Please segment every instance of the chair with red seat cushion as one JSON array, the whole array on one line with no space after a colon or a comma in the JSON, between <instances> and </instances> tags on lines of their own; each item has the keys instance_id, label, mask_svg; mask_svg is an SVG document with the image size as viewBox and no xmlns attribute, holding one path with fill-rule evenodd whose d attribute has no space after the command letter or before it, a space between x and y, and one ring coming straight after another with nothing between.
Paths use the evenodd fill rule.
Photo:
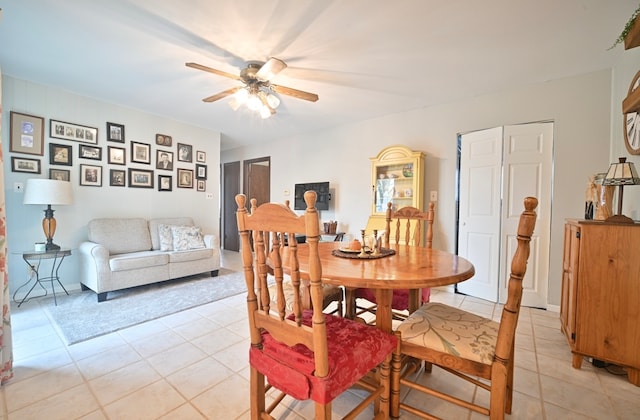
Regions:
<instances>
[{"instance_id":1,"label":"chair with red seat cushion","mask_svg":"<svg viewBox=\"0 0 640 420\"><path fill-rule=\"evenodd\" d=\"M316 193L308 190L304 196L307 207L305 214L298 216L284 204L268 203L258 206L249 214L246 208L246 197L242 194L235 196L238 206L237 221L241 242L241 252L247 288L247 304L251 343L249 355L250 367L250 384L251 418L255 420L267 418L286 393L297 400L313 400L315 404L315 419L331 419L332 400L354 385L370 392L368 396L352 410L348 417L353 418L365 409L369 404L373 404L376 418L389 418L390 366L391 355L397 347L397 340L394 335L345 318L323 313L322 269L318 249L320 230L319 216L315 207ZM302 246L309 247L309 272L300 273L297 251ZM292 310L287 309L283 282L285 271L289 276L294 292ZM281 391L281 395L274 398L274 403L267 408L265 394L272 387ZM283 246L284 237L291 238L301 233L308 239L304 245L289 240L287 246ZM268 285L268 273L272 273L275 280L275 297L271 296ZM303 296L310 298L308 303Z\"/></svg>"},{"instance_id":2,"label":"chair with red seat cushion","mask_svg":"<svg viewBox=\"0 0 640 420\"><path fill-rule=\"evenodd\" d=\"M428 212L423 212L415 207L407 206L393 212L391 207L393 203L388 203L386 214L385 247L389 248L392 245L420 245L422 241L422 234L424 227L426 232L425 247L432 248L433 224L435 214L434 205L431 201ZM355 308L355 316L360 315L365 312L375 313L376 305L375 293L372 289L361 288L354 291L348 291L347 299ZM410 309L408 289L398 289L393 291L392 300L392 306L394 319L404 320L407 314ZM421 289L420 305L429 302L430 294L430 288ZM355 298L363 298L374 304L372 305L365 304L359 306L355 304ZM392 235L392 227L394 227L395 235Z\"/></svg>"}]
</instances>

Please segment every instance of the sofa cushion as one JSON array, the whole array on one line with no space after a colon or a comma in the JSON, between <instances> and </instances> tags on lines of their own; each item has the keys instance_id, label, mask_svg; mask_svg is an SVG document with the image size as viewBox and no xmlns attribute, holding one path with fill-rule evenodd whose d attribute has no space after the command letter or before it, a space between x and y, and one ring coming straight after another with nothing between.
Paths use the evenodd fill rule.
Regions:
<instances>
[{"instance_id":1,"label":"sofa cushion","mask_svg":"<svg viewBox=\"0 0 640 420\"><path fill-rule=\"evenodd\" d=\"M88 239L107 248L110 254L121 254L125 253L151 250L152 242L147 221L142 218L103 218L91 220L88 225Z\"/></svg>"},{"instance_id":2,"label":"sofa cushion","mask_svg":"<svg viewBox=\"0 0 640 420\"><path fill-rule=\"evenodd\" d=\"M213 254L213 250L210 248L202 248L200 249L196 249L185 251L174 251L168 253L169 257L169 262L172 263L194 261L211 258Z\"/></svg>"},{"instance_id":3,"label":"sofa cushion","mask_svg":"<svg viewBox=\"0 0 640 420\"><path fill-rule=\"evenodd\" d=\"M204 248L205 246L200 227L191 226L172 226L171 228L173 239L173 249L176 251L183 251Z\"/></svg>"},{"instance_id":4,"label":"sofa cushion","mask_svg":"<svg viewBox=\"0 0 640 420\"><path fill-rule=\"evenodd\" d=\"M146 268L156 266L165 265L169 263L169 255L165 253L150 251L143 252L136 252L113 256L109 261L109 265L112 272Z\"/></svg>"},{"instance_id":5,"label":"sofa cushion","mask_svg":"<svg viewBox=\"0 0 640 420\"><path fill-rule=\"evenodd\" d=\"M158 224L159 247L160 251L173 251L173 235L171 229L172 225L163 224Z\"/></svg>"},{"instance_id":6,"label":"sofa cushion","mask_svg":"<svg viewBox=\"0 0 640 420\"><path fill-rule=\"evenodd\" d=\"M150 232L152 245L152 249L157 250L161 250L158 228L160 224L168 225L181 226L193 226L194 224L193 219L189 217L179 217L175 218L164 218L150 219L148 223L148 229Z\"/></svg>"}]
</instances>

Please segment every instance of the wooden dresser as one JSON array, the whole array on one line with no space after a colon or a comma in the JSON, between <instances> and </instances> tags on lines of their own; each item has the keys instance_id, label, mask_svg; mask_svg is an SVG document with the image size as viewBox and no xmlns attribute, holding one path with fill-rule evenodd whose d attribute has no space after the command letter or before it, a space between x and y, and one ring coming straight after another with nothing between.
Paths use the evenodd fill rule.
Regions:
<instances>
[{"instance_id":1,"label":"wooden dresser","mask_svg":"<svg viewBox=\"0 0 640 420\"><path fill-rule=\"evenodd\" d=\"M562 292L560 313L562 329L573 352L573 368L580 368L583 356L625 367L631 383L640 387L640 224L618 224L587 220L566 220L564 238Z\"/></svg>"}]
</instances>

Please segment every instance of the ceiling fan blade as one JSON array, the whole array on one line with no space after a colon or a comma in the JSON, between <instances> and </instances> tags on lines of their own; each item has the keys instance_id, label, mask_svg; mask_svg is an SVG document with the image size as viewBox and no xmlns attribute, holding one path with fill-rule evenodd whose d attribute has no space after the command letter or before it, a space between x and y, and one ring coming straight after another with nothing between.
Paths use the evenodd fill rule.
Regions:
<instances>
[{"instance_id":1,"label":"ceiling fan blade","mask_svg":"<svg viewBox=\"0 0 640 420\"><path fill-rule=\"evenodd\" d=\"M185 65L192 68L212 73L218 75L230 78L237 80L240 80L240 76L229 73L208 67L206 66L191 62L186 62Z\"/></svg>"},{"instance_id":2,"label":"ceiling fan blade","mask_svg":"<svg viewBox=\"0 0 640 420\"><path fill-rule=\"evenodd\" d=\"M282 94L309 101L316 102L319 98L317 94L307 92L287 87L275 85L271 84L270 87L276 92Z\"/></svg>"},{"instance_id":3,"label":"ceiling fan blade","mask_svg":"<svg viewBox=\"0 0 640 420\"><path fill-rule=\"evenodd\" d=\"M203 99L203 102L209 102L207 103L213 102L228 96L232 95L242 88L243 87L234 87L218 93L216 94Z\"/></svg>"},{"instance_id":4,"label":"ceiling fan blade","mask_svg":"<svg viewBox=\"0 0 640 420\"><path fill-rule=\"evenodd\" d=\"M287 64L283 61L272 56L258 71L255 76L259 81L264 82L271 80L274 76L287 67Z\"/></svg>"}]
</instances>

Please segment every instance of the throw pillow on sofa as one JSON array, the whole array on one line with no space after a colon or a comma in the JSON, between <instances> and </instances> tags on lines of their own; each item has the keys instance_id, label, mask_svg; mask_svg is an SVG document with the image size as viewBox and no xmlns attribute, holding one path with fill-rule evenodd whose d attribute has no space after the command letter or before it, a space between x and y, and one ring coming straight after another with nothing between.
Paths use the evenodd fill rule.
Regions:
<instances>
[{"instance_id":1,"label":"throw pillow on sofa","mask_svg":"<svg viewBox=\"0 0 640 420\"><path fill-rule=\"evenodd\" d=\"M160 251L173 251L173 242L172 225L158 224L158 230L160 245Z\"/></svg>"},{"instance_id":2,"label":"throw pillow on sofa","mask_svg":"<svg viewBox=\"0 0 640 420\"><path fill-rule=\"evenodd\" d=\"M173 238L173 250L180 251L205 248L205 244L200 227L190 226L172 226L171 230Z\"/></svg>"}]
</instances>

